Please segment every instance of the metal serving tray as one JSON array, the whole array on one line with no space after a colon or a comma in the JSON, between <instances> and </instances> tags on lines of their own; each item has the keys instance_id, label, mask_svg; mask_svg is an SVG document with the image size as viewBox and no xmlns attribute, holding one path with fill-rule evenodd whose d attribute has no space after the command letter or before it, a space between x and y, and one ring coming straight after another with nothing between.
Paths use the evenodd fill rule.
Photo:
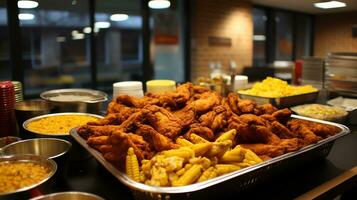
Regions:
<instances>
[{"instance_id":1,"label":"metal serving tray","mask_svg":"<svg viewBox=\"0 0 357 200\"><path fill-rule=\"evenodd\" d=\"M250 99L255 101L259 104L263 104L270 103L275 106L281 108L285 108L297 105L309 103L314 103L316 100L318 96L319 90L315 92L309 93L284 97L274 98L257 96L253 95L243 94L239 92L238 93L239 97L243 99Z\"/></svg>"},{"instance_id":2,"label":"metal serving tray","mask_svg":"<svg viewBox=\"0 0 357 200\"><path fill-rule=\"evenodd\" d=\"M112 164L105 160L101 153L87 145L86 141L77 134L76 128L71 130L70 133L78 143L79 143L86 149L116 178L131 189L136 199L190 199L197 199L219 197L222 195L233 192L238 192L246 189L252 186L268 177L278 173L286 166L301 163L320 157L326 157L328 154L335 140L349 133L350 131L346 126L339 124L305 117L296 115L292 115L292 118L307 120L335 126L341 129L339 133L316 143L302 148L297 151L288 153L252 166L199 183L192 184L192 185L176 187L160 187L152 186L136 182L129 178L126 174L115 168Z\"/></svg>"}]
</instances>

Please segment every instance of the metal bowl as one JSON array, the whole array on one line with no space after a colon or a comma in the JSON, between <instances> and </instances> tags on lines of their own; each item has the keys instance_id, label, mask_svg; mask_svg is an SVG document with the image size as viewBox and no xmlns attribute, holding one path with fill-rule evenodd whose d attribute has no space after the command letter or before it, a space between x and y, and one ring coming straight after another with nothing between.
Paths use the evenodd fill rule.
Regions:
<instances>
[{"instance_id":1,"label":"metal bowl","mask_svg":"<svg viewBox=\"0 0 357 200\"><path fill-rule=\"evenodd\" d=\"M25 130L26 134L33 138L45 138L43 137L50 138L58 138L66 140L72 143L73 144L71 153L70 154L70 160L75 161L88 159L88 158L92 156L84 149L79 145L77 143L70 135L69 133L55 134L45 134L38 132L32 131L27 128L27 126L30 122L38 120L44 118L53 116L70 115L85 115L95 117L99 119L105 118L102 116L93 114L83 113L57 113L55 114L49 114L36 117L29 119L23 123L23 127Z\"/></svg>"},{"instance_id":2,"label":"metal bowl","mask_svg":"<svg viewBox=\"0 0 357 200\"><path fill-rule=\"evenodd\" d=\"M36 197L29 200L32 200L71 200L104 200L104 199L96 195L88 193L82 192L71 191L69 192L65 192L55 193L47 195Z\"/></svg>"},{"instance_id":3,"label":"metal bowl","mask_svg":"<svg viewBox=\"0 0 357 200\"><path fill-rule=\"evenodd\" d=\"M15 108L16 120L18 124L21 138L29 138L22 126L23 123L27 120L34 117L46 114L48 114L51 112L52 108L48 102L44 100L39 99L37 100L28 100L20 102L15 104Z\"/></svg>"},{"instance_id":4,"label":"metal bowl","mask_svg":"<svg viewBox=\"0 0 357 200\"><path fill-rule=\"evenodd\" d=\"M40 94L41 98L48 101L54 108L56 110L53 112L75 112L90 113L99 114L101 109L102 103L108 100L107 94L101 91L88 89L59 89L55 90L52 90L44 92Z\"/></svg>"},{"instance_id":5,"label":"metal bowl","mask_svg":"<svg viewBox=\"0 0 357 200\"><path fill-rule=\"evenodd\" d=\"M57 164L59 168L56 174L56 177L63 178L66 176L67 172L69 154L67 153L70 151L72 144L65 140L53 138L39 138L35 139L30 139L24 140L10 144L6 146L2 149L2 155L15 155L28 154L42 156L46 158L53 159Z\"/></svg>"},{"instance_id":6,"label":"metal bowl","mask_svg":"<svg viewBox=\"0 0 357 200\"><path fill-rule=\"evenodd\" d=\"M52 160L36 155L11 155L7 156L0 156L0 162L34 162L42 165L50 169L50 175L39 182L38 182L29 186L21 188L15 191L6 193L0 193L0 199L5 200L12 199L10 200L19 199L27 199L31 197L31 191L37 190L38 191L42 192L46 191L50 189L50 184L47 184L49 181L53 176L57 170L57 166L55 162Z\"/></svg>"}]
</instances>

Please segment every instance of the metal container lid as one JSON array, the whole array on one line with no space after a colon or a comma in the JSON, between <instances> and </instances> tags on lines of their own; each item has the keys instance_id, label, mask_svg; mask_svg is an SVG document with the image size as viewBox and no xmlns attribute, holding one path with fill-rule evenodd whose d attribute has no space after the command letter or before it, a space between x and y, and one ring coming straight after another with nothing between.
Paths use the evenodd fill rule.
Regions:
<instances>
[{"instance_id":1,"label":"metal container lid","mask_svg":"<svg viewBox=\"0 0 357 200\"><path fill-rule=\"evenodd\" d=\"M49 101L56 102L76 102L95 103L100 102L107 101L107 94L101 91L89 89L84 89L74 88L72 89L60 89L47 91L40 94L41 98Z\"/></svg>"},{"instance_id":2,"label":"metal container lid","mask_svg":"<svg viewBox=\"0 0 357 200\"><path fill-rule=\"evenodd\" d=\"M327 57L329 58L336 59L341 59L356 60L357 62L357 53L355 52L330 52L332 53L328 53Z\"/></svg>"}]
</instances>

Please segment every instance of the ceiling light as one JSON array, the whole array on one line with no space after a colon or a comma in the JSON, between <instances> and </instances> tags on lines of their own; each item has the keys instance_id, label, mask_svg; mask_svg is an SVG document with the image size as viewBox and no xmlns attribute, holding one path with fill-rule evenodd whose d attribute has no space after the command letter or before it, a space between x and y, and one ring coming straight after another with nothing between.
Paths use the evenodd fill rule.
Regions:
<instances>
[{"instance_id":1,"label":"ceiling light","mask_svg":"<svg viewBox=\"0 0 357 200\"><path fill-rule=\"evenodd\" d=\"M83 27L83 32L87 34L91 33L91 27L85 27L84 29Z\"/></svg>"},{"instance_id":2,"label":"ceiling light","mask_svg":"<svg viewBox=\"0 0 357 200\"><path fill-rule=\"evenodd\" d=\"M110 20L115 21L124 21L128 19L130 17L126 14L114 14L110 16Z\"/></svg>"},{"instance_id":3,"label":"ceiling light","mask_svg":"<svg viewBox=\"0 0 357 200\"><path fill-rule=\"evenodd\" d=\"M72 36L74 36L80 33L76 30L73 30L71 33Z\"/></svg>"},{"instance_id":4,"label":"ceiling light","mask_svg":"<svg viewBox=\"0 0 357 200\"><path fill-rule=\"evenodd\" d=\"M314 6L318 8L325 9L330 9L335 8L346 7L346 3L345 3L338 1L324 1L326 2L322 2L314 3Z\"/></svg>"},{"instance_id":5,"label":"ceiling light","mask_svg":"<svg viewBox=\"0 0 357 200\"><path fill-rule=\"evenodd\" d=\"M170 1L168 0L150 0L148 4L149 7L153 9L162 9L169 8L170 6Z\"/></svg>"},{"instance_id":6,"label":"ceiling light","mask_svg":"<svg viewBox=\"0 0 357 200\"><path fill-rule=\"evenodd\" d=\"M256 41L265 41L266 39L265 35L253 35L253 40Z\"/></svg>"},{"instance_id":7,"label":"ceiling light","mask_svg":"<svg viewBox=\"0 0 357 200\"><path fill-rule=\"evenodd\" d=\"M18 14L18 19L21 20L32 20L36 17L32 14L28 13L22 13Z\"/></svg>"},{"instance_id":8,"label":"ceiling light","mask_svg":"<svg viewBox=\"0 0 357 200\"><path fill-rule=\"evenodd\" d=\"M95 27L100 29L109 28L111 26L109 22L101 21L99 22L95 22Z\"/></svg>"},{"instance_id":9,"label":"ceiling light","mask_svg":"<svg viewBox=\"0 0 357 200\"><path fill-rule=\"evenodd\" d=\"M66 37L61 36L57 36L59 37L56 37L56 41L60 43L61 42L65 42L66 41Z\"/></svg>"},{"instance_id":10,"label":"ceiling light","mask_svg":"<svg viewBox=\"0 0 357 200\"><path fill-rule=\"evenodd\" d=\"M85 35L86 34L80 33L75 34L77 35L72 35L72 39L75 40L77 40L84 39Z\"/></svg>"},{"instance_id":11,"label":"ceiling light","mask_svg":"<svg viewBox=\"0 0 357 200\"><path fill-rule=\"evenodd\" d=\"M18 8L27 9L35 8L38 7L39 3L35 1L27 0L22 0L17 2Z\"/></svg>"}]
</instances>

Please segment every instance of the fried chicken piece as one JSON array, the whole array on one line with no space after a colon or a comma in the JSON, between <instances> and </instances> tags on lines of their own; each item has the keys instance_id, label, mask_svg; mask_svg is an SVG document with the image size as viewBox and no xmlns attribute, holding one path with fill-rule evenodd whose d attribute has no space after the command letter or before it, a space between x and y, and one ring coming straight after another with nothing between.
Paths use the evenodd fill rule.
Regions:
<instances>
[{"instance_id":1,"label":"fried chicken piece","mask_svg":"<svg viewBox=\"0 0 357 200\"><path fill-rule=\"evenodd\" d=\"M284 147L286 148L286 152L290 152L295 151L299 149L304 145L302 140L297 138L292 138L288 139L281 139L279 144L277 145L280 146Z\"/></svg>"},{"instance_id":2,"label":"fried chicken piece","mask_svg":"<svg viewBox=\"0 0 357 200\"><path fill-rule=\"evenodd\" d=\"M125 95L120 95L116 97L116 103L118 104L122 104L128 107L142 108L146 106L147 105L156 105L160 103L159 100L160 99L149 97L151 96L145 96L142 98L137 98L133 96Z\"/></svg>"},{"instance_id":3,"label":"fried chicken piece","mask_svg":"<svg viewBox=\"0 0 357 200\"><path fill-rule=\"evenodd\" d=\"M135 153L139 160L151 158L154 155L155 151L150 148L150 144L144 140L142 136L137 135L129 133L129 134L126 133L120 130L119 130L112 132L108 139L108 143L113 146L112 147L112 151L108 152L104 154L104 158L111 162L117 166L120 166L125 163L125 158L127 154L127 151L129 147L133 147Z\"/></svg>"},{"instance_id":4,"label":"fried chicken piece","mask_svg":"<svg viewBox=\"0 0 357 200\"><path fill-rule=\"evenodd\" d=\"M272 116L273 117L282 124L286 124L287 122L290 118L292 113L290 109L286 108L284 109L278 110L273 113Z\"/></svg>"},{"instance_id":5,"label":"fried chicken piece","mask_svg":"<svg viewBox=\"0 0 357 200\"><path fill-rule=\"evenodd\" d=\"M196 112L201 114L204 113L208 112L210 110L214 107L220 104L221 100L221 97L215 92L204 92L206 93L198 94L194 95L194 100L191 102L189 102L191 106L195 108Z\"/></svg>"},{"instance_id":6,"label":"fried chicken piece","mask_svg":"<svg viewBox=\"0 0 357 200\"><path fill-rule=\"evenodd\" d=\"M154 149L158 152L171 149L178 148L178 145L174 144L171 139L170 139L163 135L159 133L153 128L151 126L140 124L137 129L135 133L136 134L142 136L146 142L147 141L150 145L152 145Z\"/></svg>"},{"instance_id":7,"label":"fried chicken piece","mask_svg":"<svg viewBox=\"0 0 357 200\"><path fill-rule=\"evenodd\" d=\"M181 131L183 127L180 121L181 120L164 108L152 105L150 105L145 107L142 111L143 112L144 112L147 119L152 127L161 134L171 139L175 139Z\"/></svg>"},{"instance_id":8,"label":"fried chicken piece","mask_svg":"<svg viewBox=\"0 0 357 200\"><path fill-rule=\"evenodd\" d=\"M291 119L287 124L287 125L289 129L297 134L299 134L302 139L303 137L304 145L307 145L315 143L316 143L320 140L322 140L322 138L318 136L305 125L306 124L301 123L301 120L295 119Z\"/></svg>"},{"instance_id":9,"label":"fried chicken piece","mask_svg":"<svg viewBox=\"0 0 357 200\"><path fill-rule=\"evenodd\" d=\"M323 124L315 122L303 120L299 120L297 119L299 122L305 125L313 132L318 136L323 137L321 138L326 138L334 135L340 131L342 131L337 127L326 124Z\"/></svg>"},{"instance_id":10,"label":"fried chicken piece","mask_svg":"<svg viewBox=\"0 0 357 200\"><path fill-rule=\"evenodd\" d=\"M192 124L190 130L183 136L187 139L189 139L191 133L194 133L200 136L209 141L213 141L215 137L213 131L209 128L201 125L201 124L195 123L197 124Z\"/></svg>"},{"instance_id":11,"label":"fried chicken piece","mask_svg":"<svg viewBox=\"0 0 357 200\"><path fill-rule=\"evenodd\" d=\"M262 126L243 124L234 123L230 123L229 125L229 129L236 129L237 131L237 144L242 143L256 143L273 144L277 144L280 142L280 138L274 134L266 127Z\"/></svg>"},{"instance_id":12,"label":"fried chicken piece","mask_svg":"<svg viewBox=\"0 0 357 200\"><path fill-rule=\"evenodd\" d=\"M77 132L80 136L86 140L90 137L104 136L108 136L114 131L119 129L119 126L112 125L100 126L84 125L78 128Z\"/></svg>"},{"instance_id":13,"label":"fried chicken piece","mask_svg":"<svg viewBox=\"0 0 357 200\"><path fill-rule=\"evenodd\" d=\"M227 98L229 107L230 107L230 110L237 115L240 115L241 114L239 109L238 108L238 103L239 99L237 95L233 93L229 93Z\"/></svg>"},{"instance_id":14,"label":"fried chicken piece","mask_svg":"<svg viewBox=\"0 0 357 200\"><path fill-rule=\"evenodd\" d=\"M193 90L192 93L199 94L200 94L210 91L207 87L202 86L198 85L193 85L192 90Z\"/></svg>"},{"instance_id":15,"label":"fried chicken piece","mask_svg":"<svg viewBox=\"0 0 357 200\"><path fill-rule=\"evenodd\" d=\"M205 126L211 128L213 132L217 132L216 131L221 129L226 126L227 122L227 118L226 109L222 106L221 105L213 108L212 111L210 111L200 116L198 120L201 124L203 126Z\"/></svg>"},{"instance_id":16,"label":"fried chicken piece","mask_svg":"<svg viewBox=\"0 0 357 200\"><path fill-rule=\"evenodd\" d=\"M264 105L257 106L257 108L259 111L259 115L263 115L266 114L270 115L277 111L278 109L271 104L262 104Z\"/></svg>"},{"instance_id":17,"label":"fried chicken piece","mask_svg":"<svg viewBox=\"0 0 357 200\"><path fill-rule=\"evenodd\" d=\"M195 108L188 105L182 109L172 112L174 116L176 116L181 122L183 129L189 128L190 124L194 123L196 114Z\"/></svg>"},{"instance_id":18,"label":"fried chicken piece","mask_svg":"<svg viewBox=\"0 0 357 200\"><path fill-rule=\"evenodd\" d=\"M299 138L299 135L291 131L286 127L277 121L273 121L271 124L271 131L279 137L279 138L284 139L295 138Z\"/></svg>"},{"instance_id":19,"label":"fried chicken piece","mask_svg":"<svg viewBox=\"0 0 357 200\"><path fill-rule=\"evenodd\" d=\"M282 155L286 152L286 147L277 145L279 146L274 145L257 143L258 144L239 144L241 147L252 150L253 152L259 156L263 155L272 158Z\"/></svg>"},{"instance_id":20,"label":"fried chicken piece","mask_svg":"<svg viewBox=\"0 0 357 200\"><path fill-rule=\"evenodd\" d=\"M257 104L253 101L248 99L239 99L238 102L237 106L240 112L241 113L246 114L250 113L254 113L254 110Z\"/></svg>"},{"instance_id":21,"label":"fried chicken piece","mask_svg":"<svg viewBox=\"0 0 357 200\"><path fill-rule=\"evenodd\" d=\"M87 144L90 146L105 145L108 143L107 140L109 137L104 135L102 136L92 136L87 139Z\"/></svg>"}]
</instances>

